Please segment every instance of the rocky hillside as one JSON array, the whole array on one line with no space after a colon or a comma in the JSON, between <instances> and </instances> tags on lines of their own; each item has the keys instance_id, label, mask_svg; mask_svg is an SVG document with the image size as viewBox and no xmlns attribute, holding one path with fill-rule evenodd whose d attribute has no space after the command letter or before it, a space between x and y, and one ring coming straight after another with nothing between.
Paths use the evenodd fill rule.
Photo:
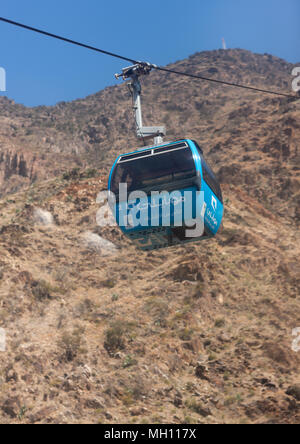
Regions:
<instances>
[{"instance_id":1,"label":"rocky hillside","mask_svg":"<svg viewBox=\"0 0 300 444\"><path fill-rule=\"evenodd\" d=\"M145 123L166 123L171 138L187 136L199 140L221 178L226 208L223 229L215 240L149 253L140 253L114 228L100 228L96 222L98 192L106 188L109 163L123 146L136 146L129 99L125 85L109 88L91 97L55 107L29 109L1 99L0 160L2 196L0 203L0 327L6 331L6 352L0 352L0 423L11 423L300 423L300 392L299 369L300 358L293 331L300 326L299 219L299 102L205 84L154 73L145 82ZM177 68L225 79L288 91L292 66L279 59L237 50L200 53L176 64Z\"/></svg>"},{"instance_id":2,"label":"rocky hillside","mask_svg":"<svg viewBox=\"0 0 300 444\"><path fill-rule=\"evenodd\" d=\"M299 143L299 118L300 102L190 79L160 72L154 72L142 82L145 124L166 124L169 140L185 137L197 139L214 165L223 182L243 185L246 191L263 202L268 208L288 215L292 218L299 217L299 191L298 170L300 153L296 150ZM27 108L0 97L0 193L15 191L36 181L57 176L71 166L77 167L108 168L116 155L137 145L134 129L129 93L126 84L120 84L83 99L68 103L60 103L54 107ZM294 66L270 55L258 55L242 50L222 50L195 54L186 60L175 63L171 68L218 79L291 93L292 71ZM293 206L287 205L287 199L293 195L289 203Z\"/></svg>"}]
</instances>

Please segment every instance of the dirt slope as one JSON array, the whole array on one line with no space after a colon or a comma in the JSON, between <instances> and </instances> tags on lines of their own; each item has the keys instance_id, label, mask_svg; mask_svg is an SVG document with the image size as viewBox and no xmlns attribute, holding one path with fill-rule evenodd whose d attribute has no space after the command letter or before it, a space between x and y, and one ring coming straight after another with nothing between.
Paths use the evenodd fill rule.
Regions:
<instances>
[{"instance_id":1,"label":"dirt slope","mask_svg":"<svg viewBox=\"0 0 300 444\"><path fill-rule=\"evenodd\" d=\"M78 179L69 183L59 179L34 188L30 193L20 193L1 202L2 224L0 241L1 259L1 325L7 332L7 352L0 354L1 375L0 416L2 422L176 422L180 423L201 422L299 422L299 402L294 391L299 383L299 354L292 350L292 330L300 325L299 304L299 233L238 188L225 185L224 190L227 206L224 229L216 240L148 254L138 252L113 228L98 228L95 219L99 208L95 201L97 193L105 186L105 175L91 179ZM90 231L114 242L117 250L107 246L100 248L97 242L86 244L85 235ZM34 208L42 207L54 215L53 225L39 225Z\"/></svg>"},{"instance_id":2,"label":"dirt slope","mask_svg":"<svg viewBox=\"0 0 300 444\"><path fill-rule=\"evenodd\" d=\"M2 197L0 203L0 324L7 336L6 352L0 352L0 422L7 423L167 423L299 423L300 388L299 371L300 352L295 351L294 329L300 327L299 292L300 279L299 266L299 102L267 97L232 89L216 89L209 86L166 77L154 72L145 83L146 123L167 123L171 138L186 136L198 139L221 179L226 207L223 229L215 240L151 253L140 253L114 228L99 228L96 222L98 192L106 188L109 163L125 142L135 146L125 86L112 87L88 98L50 108L28 109L1 99ZM173 66L219 77L288 91L291 65L274 57L237 50L197 54ZM107 101L113 97L116 108L108 109ZM158 96L158 85L165 93ZM68 171L78 165L80 170Z\"/></svg>"}]
</instances>

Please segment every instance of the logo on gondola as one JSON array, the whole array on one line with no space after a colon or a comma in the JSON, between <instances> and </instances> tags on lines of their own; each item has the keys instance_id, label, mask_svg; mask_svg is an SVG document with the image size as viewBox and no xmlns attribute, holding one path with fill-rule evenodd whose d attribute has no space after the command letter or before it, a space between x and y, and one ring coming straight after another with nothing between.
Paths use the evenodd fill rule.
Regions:
<instances>
[{"instance_id":1,"label":"logo on gondola","mask_svg":"<svg viewBox=\"0 0 300 444\"><path fill-rule=\"evenodd\" d=\"M214 211L216 211L217 207L217 201L212 195L212 198L211 205Z\"/></svg>"},{"instance_id":2,"label":"logo on gondola","mask_svg":"<svg viewBox=\"0 0 300 444\"><path fill-rule=\"evenodd\" d=\"M213 226L217 226L218 224L218 222L216 218L209 209L207 212L207 216L209 219L208 221L209 225L213 227Z\"/></svg>"},{"instance_id":3,"label":"logo on gondola","mask_svg":"<svg viewBox=\"0 0 300 444\"><path fill-rule=\"evenodd\" d=\"M183 191L177 190L170 192L165 191L161 192L157 191L152 191L150 197L144 191L137 191L127 194L127 183L120 183L118 198L112 191L106 192L100 192L97 198L100 208L97 213L96 219L99 226L115 226L116 223L126 231L132 231L139 228L145 229L151 227L186 227L186 237L190 238L202 236L204 229L204 220L207 207L204 201L204 192L200 191L195 192L188 189ZM217 225L217 221L212 211L208 211L207 217L211 219L211 224ZM161 235L152 234L151 239L158 244L161 242Z\"/></svg>"}]
</instances>

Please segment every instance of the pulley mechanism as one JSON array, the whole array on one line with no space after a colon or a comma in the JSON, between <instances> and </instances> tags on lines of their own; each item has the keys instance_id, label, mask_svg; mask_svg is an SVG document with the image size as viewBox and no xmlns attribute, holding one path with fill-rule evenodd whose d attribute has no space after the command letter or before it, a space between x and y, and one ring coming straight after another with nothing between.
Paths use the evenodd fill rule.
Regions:
<instances>
[{"instance_id":1,"label":"pulley mechanism","mask_svg":"<svg viewBox=\"0 0 300 444\"><path fill-rule=\"evenodd\" d=\"M139 78L141 76L150 74L151 70L156 68L156 65L151 64L146 62L138 62L137 64L127 67L123 69L121 74L116 74L115 76L117 79L122 78L123 80L132 79L128 85L132 93L133 101L133 108L135 117L137 137L144 140L154 138L154 144L157 145L161 144L163 142L163 138L166 134L166 130L164 126L144 127L142 119L141 96L141 86Z\"/></svg>"}]
</instances>

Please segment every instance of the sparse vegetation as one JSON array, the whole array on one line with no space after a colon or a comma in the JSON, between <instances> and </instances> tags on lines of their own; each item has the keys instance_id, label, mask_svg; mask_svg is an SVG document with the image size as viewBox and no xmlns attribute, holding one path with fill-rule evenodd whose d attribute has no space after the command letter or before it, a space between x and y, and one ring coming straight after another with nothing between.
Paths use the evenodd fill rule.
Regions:
<instances>
[{"instance_id":1,"label":"sparse vegetation","mask_svg":"<svg viewBox=\"0 0 300 444\"><path fill-rule=\"evenodd\" d=\"M63 174L62 178L67 181L74 180L78 179L80 176L80 168L73 168L72 170L68 171Z\"/></svg>"},{"instance_id":2,"label":"sparse vegetation","mask_svg":"<svg viewBox=\"0 0 300 444\"><path fill-rule=\"evenodd\" d=\"M58 342L58 346L62 353L62 357L66 362L70 362L74 360L79 354L84 352L83 346L84 340L83 336L84 334L84 329L80 327L76 327L72 332L64 332Z\"/></svg>"},{"instance_id":3,"label":"sparse vegetation","mask_svg":"<svg viewBox=\"0 0 300 444\"><path fill-rule=\"evenodd\" d=\"M206 417L210 415L211 413L210 409L208 408L198 401L194 400L189 400L186 402L186 406L191 410L199 415L203 417Z\"/></svg>"},{"instance_id":4,"label":"sparse vegetation","mask_svg":"<svg viewBox=\"0 0 300 444\"><path fill-rule=\"evenodd\" d=\"M120 322L116 322L106 331L105 336L104 348L111 354L124 349L126 344L125 340L125 336L127 332L127 324L121 321Z\"/></svg>"},{"instance_id":5,"label":"sparse vegetation","mask_svg":"<svg viewBox=\"0 0 300 444\"><path fill-rule=\"evenodd\" d=\"M44 280L40 280L38 281L33 281L31 285L31 288L33 296L39 301L43 301L51 299L51 285L45 281Z\"/></svg>"},{"instance_id":6,"label":"sparse vegetation","mask_svg":"<svg viewBox=\"0 0 300 444\"><path fill-rule=\"evenodd\" d=\"M123 368L127 368L133 366L137 364L137 360L132 357L131 355L127 355L124 360L123 363Z\"/></svg>"},{"instance_id":7,"label":"sparse vegetation","mask_svg":"<svg viewBox=\"0 0 300 444\"><path fill-rule=\"evenodd\" d=\"M215 323L215 327L220 328L224 327L226 323L226 322L224 318L219 318L217 319L216 319Z\"/></svg>"}]
</instances>

